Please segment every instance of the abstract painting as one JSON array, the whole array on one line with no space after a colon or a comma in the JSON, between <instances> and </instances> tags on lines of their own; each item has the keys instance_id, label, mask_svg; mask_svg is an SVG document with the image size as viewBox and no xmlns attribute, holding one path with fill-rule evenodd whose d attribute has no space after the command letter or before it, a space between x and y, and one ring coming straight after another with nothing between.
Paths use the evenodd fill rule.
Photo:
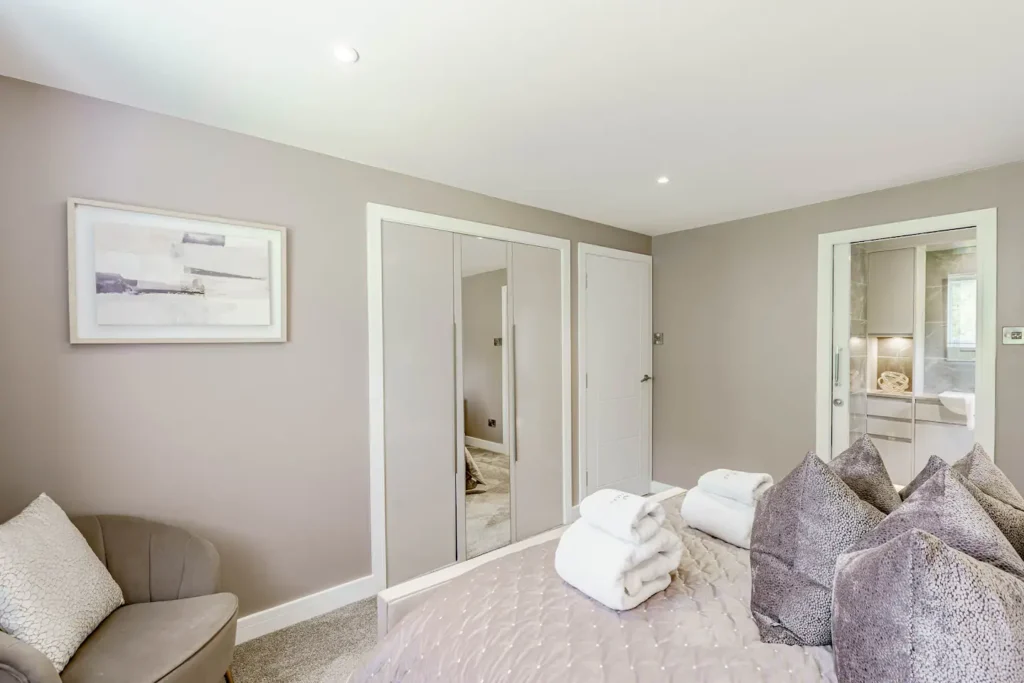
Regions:
<instances>
[{"instance_id":1,"label":"abstract painting","mask_svg":"<svg viewBox=\"0 0 1024 683\"><path fill-rule=\"evenodd\" d=\"M94 201L69 199L69 294L72 343L142 343L286 341L285 228L241 222Z\"/></svg>"},{"instance_id":2,"label":"abstract painting","mask_svg":"<svg viewBox=\"0 0 1024 683\"><path fill-rule=\"evenodd\" d=\"M269 240L112 223L99 223L95 226L93 243L96 284L96 323L102 325L269 325L271 311L269 281Z\"/></svg>"}]
</instances>

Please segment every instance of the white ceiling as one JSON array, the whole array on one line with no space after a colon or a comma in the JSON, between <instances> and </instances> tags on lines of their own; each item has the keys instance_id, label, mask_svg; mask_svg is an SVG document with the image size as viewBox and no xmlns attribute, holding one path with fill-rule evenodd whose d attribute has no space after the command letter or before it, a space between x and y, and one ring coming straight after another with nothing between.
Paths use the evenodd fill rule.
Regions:
<instances>
[{"instance_id":1,"label":"white ceiling","mask_svg":"<svg viewBox=\"0 0 1024 683\"><path fill-rule=\"evenodd\" d=\"M0 73L201 122L604 223L655 234L772 211L1024 158L1024 3L1019 0L785 0L372 0L0 0ZM334 43L348 41L363 54L357 66L340 66L331 55ZM661 174L672 178L667 186L654 183Z\"/></svg>"}]
</instances>

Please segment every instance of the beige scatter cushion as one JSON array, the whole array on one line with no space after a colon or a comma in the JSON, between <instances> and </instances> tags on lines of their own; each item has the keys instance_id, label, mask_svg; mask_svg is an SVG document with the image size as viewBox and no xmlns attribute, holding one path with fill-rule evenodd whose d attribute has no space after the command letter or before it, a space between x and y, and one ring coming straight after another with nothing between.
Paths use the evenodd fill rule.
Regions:
<instances>
[{"instance_id":1,"label":"beige scatter cushion","mask_svg":"<svg viewBox=\"0 0 1024 683\"><path fill-rule=\"evenodd\" d=\"M61 508L43 493L18 515L0 526L0 629L43 653L54 665L61 672L81 644L104 619L124 602L121 589Z\"/></svg>"}]
</instances>

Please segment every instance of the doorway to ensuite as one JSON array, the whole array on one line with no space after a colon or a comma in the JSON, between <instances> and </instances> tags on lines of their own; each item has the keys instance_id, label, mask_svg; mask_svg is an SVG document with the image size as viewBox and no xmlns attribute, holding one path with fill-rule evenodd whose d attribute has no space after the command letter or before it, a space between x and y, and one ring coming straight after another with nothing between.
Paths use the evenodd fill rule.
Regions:
<instances>
[{"instance_id":1,"label":"doorway to ensuite","mask_svg":"<svg viewBox=\"0 0 1024 683\"><path fill-rule=\"evenodd\" d=\"M934 454L951 463L964 456L977 441L994 457L995 410L996 292L996 210L991 209L822 234L819 238L816 443L818 454L827 460L837 456L860 436L871 436L895 484L907 484Z\"/></svg>"}]
</instances>

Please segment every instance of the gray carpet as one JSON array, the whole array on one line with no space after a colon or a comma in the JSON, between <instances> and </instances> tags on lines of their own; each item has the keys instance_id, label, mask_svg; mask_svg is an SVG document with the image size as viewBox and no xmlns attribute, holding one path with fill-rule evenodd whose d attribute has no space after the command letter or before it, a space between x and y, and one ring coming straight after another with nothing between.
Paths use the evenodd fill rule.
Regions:
<instances>
[{"instance_id":1,"label":"gray carpet","mask_svg":"<svg viewBox=\"0 0 1024 683\"><path fill-rule=\"evenodd\" d=\"M468 447L488 485L474 491L466 491L466 518L467 556L472 558L510 543L510 473L509 456L474 447Z\"/></svg>"},{"instance_id":2,"label":"gray carpet","mask_svg":"<svg viewBox=\"0 0 1024 683\"><path fill-rule=\"evenodd\" d=\"M375 597L352 604L330 613L244 643L236 649L232 666L236 683L320 683L325 678L330 681L344 681L376 643L377 621Z\"/></svg>"}]
</instances>

